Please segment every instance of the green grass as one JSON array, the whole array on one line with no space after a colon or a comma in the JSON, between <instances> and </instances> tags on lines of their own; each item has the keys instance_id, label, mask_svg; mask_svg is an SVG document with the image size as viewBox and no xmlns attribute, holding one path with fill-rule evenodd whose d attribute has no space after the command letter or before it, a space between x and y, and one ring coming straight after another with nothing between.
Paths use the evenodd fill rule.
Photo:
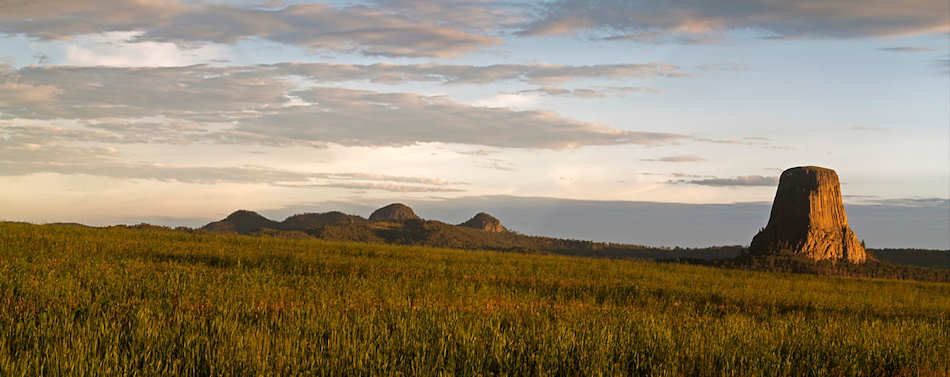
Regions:
<instances>
[{"instance_id":1,"label":"green grass","mask_svg":"<svg viewBox=\"0 0 950 377\"><path fill-rule=\"evenodd\" d=\"M666 263L381 245L116 228L103 229L0 223L0 376L186 375L191 376L239 375L254 376L324 375L384 376L411 375L476 376L497 375L579 376L651 375L810 376L866 375L947 376L950 372L950 284L769 273Z\"/></svg>"}]
</instances>

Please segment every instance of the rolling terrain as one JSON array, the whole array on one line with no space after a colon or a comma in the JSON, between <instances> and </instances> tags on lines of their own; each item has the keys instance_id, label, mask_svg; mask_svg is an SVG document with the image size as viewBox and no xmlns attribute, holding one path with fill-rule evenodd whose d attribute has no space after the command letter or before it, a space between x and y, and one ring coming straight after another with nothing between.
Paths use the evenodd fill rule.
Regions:
<instances>
[{"instance_id":1,"label":"rolling terrain","mask_svg":"<svg viewBox=\"0 0 950 377\"><path fill-rule=\"evenodd\" d=\"M694 249L672 248L566 239L525 235L505 229L496 218L481 212L463 224L455 225L433 220L425 220L415 215L410 208L400 205L399 213L393 216L382 216L381 212L389 206L377 210L369 219L337 212L297 214L280 222L268 219L253 211L238 210L221 220L207 224L202 230L213 232L279 236L295 238L310 237L333 241L347 241L469 249L476 249L533 253L550 253L580 256L627 257L668 260L681 259L698 259L702 260L731 258L739 255L742 250L740 246L729 246Z\"/></svg>"},{"instance_id":2,"label":"rolling terrain","mask_svg":"<svg viewBox=\"0 0 950 377\"><path fill-rule=\"evenodd\" d=\"M334 241L345 241L520 252L525 253L547 253L579 256L679 261L729 267L774 270L789 272L829 274L936 281L950 281L950 254L950 250L870 249L870 257L865 265L857 266L848 264L805 261L793 256L766 256L739 258L747 253L748 247L735 245L699 248L659 247L524 235L504 228L499 220L485 213L480 213L464 223L457 225L419 218L408 206L393 204L376 211L369 219L337 212L297 214L278 223L252 211L238 210L222 220L210 223L202 228L203 231L298 238L315 238Z\"/></svg>"},{"instance_id":3,"label":"rolling terrain","mask_svg":"<svg viewBox=\"0 0 950 377\"><path fill-rule=\"evenodd\" d=\"M950 368L950 284L853 278L728 269L672 263L361 243L179 231L150 226L97 228L0 222L0 375L283 375L542 375L565 376L597 375L872 376L946 376Z\"/></svg>"}]
</instances>

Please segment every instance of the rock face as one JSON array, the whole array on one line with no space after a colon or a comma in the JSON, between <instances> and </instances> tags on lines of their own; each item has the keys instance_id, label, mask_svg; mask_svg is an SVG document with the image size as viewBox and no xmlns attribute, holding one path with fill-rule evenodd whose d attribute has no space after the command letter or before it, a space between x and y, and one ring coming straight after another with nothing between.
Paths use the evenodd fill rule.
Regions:
<instances>
[{"instance_id":1,"label":"rock face","mask_svg":"<svg viewBox=\"0 0 950 377\"><path fill-rule=\"evenodd\" d=\"M753 238L750 248L750 254L769 254L785 251L814 260L823 260L846 261L852 263L864 263L867 258L866 252L849 226L843 204L838 177L834 170L819 167L809 166L788 169L782 173L774 200L768 225Z\"/></svg>"},{"instance_id":2,"label":"rock face","mask_svg":"<svg viewBox=\"0 0 950 377\"><path fill-rule=\"evenodd\" d=\"M222 220L205 225L202 229L212 231L225 232L249 233L258 231L265 228L272 229L280 229L282 224L268 219L255 212L246 210L239 210L234 212Z\"/></svg>"},{"instance_id":3,"label":"rock face","mask_svg":"<svg viewBox=\"0 0 950 377\"><path fill-rule=\"evenodd\" d=\"M486 213L479 213L469 220L459 225L464 227L468 227L482 230L490 232L502 232L506 231L501 222L496 218Z\"/></svg>"},{"instance_id":4,"label":"rock face","mask_svg":"<svg viewBox=\"0 0 950 377\"><path fill-rule=\"evenodd\" d=\"M398 222L410 220L421 220L410 207L400 203L394 203L374 211L369 218L370 221L398 221Z\"/></svg>"}]
</instances>

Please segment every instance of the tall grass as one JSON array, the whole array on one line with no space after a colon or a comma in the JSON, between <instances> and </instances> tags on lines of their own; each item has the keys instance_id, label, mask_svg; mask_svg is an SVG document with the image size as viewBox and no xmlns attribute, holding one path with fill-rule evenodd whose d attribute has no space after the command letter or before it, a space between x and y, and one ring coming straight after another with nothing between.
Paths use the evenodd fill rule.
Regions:
<instances>
[{"instance_id":1,"label":"tall grass","mask_svg":"<svg viewBox=\"0 0 950 377\"><path fill-rule=\"evenodd\" d=\"M102 375L185 376L256 375L267 376L324 375L552 376L679 375L778 376L945 376L950 374L950 284L843 278L732 270L685 265L559 256L474 251L115 228L106 229L2 223L0 227L0 376L97 376Z\"/></svg>"}]
</instances>

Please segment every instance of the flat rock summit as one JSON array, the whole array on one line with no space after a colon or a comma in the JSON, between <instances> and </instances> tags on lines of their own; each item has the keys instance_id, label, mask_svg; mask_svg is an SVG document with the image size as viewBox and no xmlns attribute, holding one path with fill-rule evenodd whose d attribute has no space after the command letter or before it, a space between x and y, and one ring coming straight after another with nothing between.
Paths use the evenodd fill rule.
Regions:
<instances>
[{"instance_id":1,"label":"flat rock summit","mask_svg":"<svg viewBox=\"0 0 950 377\"><path fill-rule=\"evenodd\" d=\"M790 168L781 175L768 223L753 239L749 250L750 254L768 254L787 252L814 260L846 261L852 263L864 263L867 258L867 253L849 226L842 200L838 176L834 170L812 166Z\"/></svg>"}]
</instances>

